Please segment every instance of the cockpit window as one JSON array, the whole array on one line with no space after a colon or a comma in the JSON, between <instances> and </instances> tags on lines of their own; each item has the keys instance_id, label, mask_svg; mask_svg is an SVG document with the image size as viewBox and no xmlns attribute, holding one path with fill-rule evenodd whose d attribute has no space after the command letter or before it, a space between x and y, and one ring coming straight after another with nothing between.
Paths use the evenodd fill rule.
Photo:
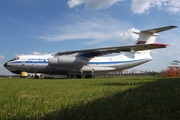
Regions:
<instances>
[{"instance_id":1,"label":"cockpit window","mask_svg":"<svg viewBox=\"0 0 180 120\"><path fill-rule=\"evenodd\" d=\"M9 61L19 60L18 59L20 58L18 57L14 57L14 58Z\"/></svg>"}]
</instances>

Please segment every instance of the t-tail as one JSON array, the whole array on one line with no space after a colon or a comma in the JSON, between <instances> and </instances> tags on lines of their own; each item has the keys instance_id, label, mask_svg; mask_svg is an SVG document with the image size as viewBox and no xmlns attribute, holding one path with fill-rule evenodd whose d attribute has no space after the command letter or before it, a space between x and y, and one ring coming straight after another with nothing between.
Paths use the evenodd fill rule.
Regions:
<instances>
[{"instance_id":1,"label":"t-tail","mask_svg":"<svg viewBox=\"0 0 180 120\"><path fill-rule=\"evenodd\" d=\"M152 60L153 59L150 54L150 51L153 49L164 48L168 45L166 44L155 43L156 38L158 35L157 33L167 30L178 27L176 26L168 26L164 27L158 28L146 30L138 32L133 32L139 35L139 37L135 43L134 44L134 48L133 46L131 52L127 52L123 54L126 59L127 57L130 61L130 59L136 61L136 60L140 62L137 63L133 65L136 66L147 62Z\"/></svg>"},{"instance_id":2,"label":"t-tail","mask_svg":"<svg viewBox=\"0 0 180 120\"><path fill-rule=\"evenodd\" d=\"M157 33L171 29L178 27L176 26L168 26L164 27L158 28L146 30L138 32L133 32L140 35L139 36L139 37L135 43L135 45L144 44L151 44L155 42L156 38L158 35Z\"/></svg>"},{"instance_id":3,"label":"t-tail","mask_svg":"<svg viewBox=\"0 0 180 120\"><path fill-rule=\"evenodd\" d=\"M147 58L152 59L152 58L150 54L151 49L164 48L168 45L167 44L155 43L156 38L158 35L157 33L171 29L178 27L176 26L167 26L165 27L155 28L153 29L145 30L138 32L134 32L134 33L139 35L139 37L135 43L133 44L138 47L137 48L133 48L131 53L125 53L124 55L128 57L129 57L129 55L131 54L131 57L133 54L134 58ZM144 50L141 48L145 48ZM139 47L139 51L138 49Z\"/></svg>"}]
</instances>

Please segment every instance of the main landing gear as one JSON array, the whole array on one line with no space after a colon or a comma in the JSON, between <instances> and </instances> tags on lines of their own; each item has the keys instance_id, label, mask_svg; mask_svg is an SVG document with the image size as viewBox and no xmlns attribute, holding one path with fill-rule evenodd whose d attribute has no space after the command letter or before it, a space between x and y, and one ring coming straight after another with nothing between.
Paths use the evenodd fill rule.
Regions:
<instances>
[{"instance_id":1,"label":"main landing gear","mask_svg":"<svg viewBox=\"0 0 180 120\"><path fill-rule=\"evenodd\" d=\"M82 72L84 71L79 71L81 72L80 75L74 75L76 76L68 75L67 74L67 78L95 78L94 73L94 71L91 72L91 75L86 75Z\"/></svg>"},{"instance_id":2,"label":"main landing gear","mask_svg":"<svg viewBox=\"0 0 180 120\"><path fill-rule=\"evenodd\" d=\"M91 75L87 75L83 74L83 71L81 71L81 78L95 78L94 73L94 71L92 69Z\"/></svg>"}]
</instances>

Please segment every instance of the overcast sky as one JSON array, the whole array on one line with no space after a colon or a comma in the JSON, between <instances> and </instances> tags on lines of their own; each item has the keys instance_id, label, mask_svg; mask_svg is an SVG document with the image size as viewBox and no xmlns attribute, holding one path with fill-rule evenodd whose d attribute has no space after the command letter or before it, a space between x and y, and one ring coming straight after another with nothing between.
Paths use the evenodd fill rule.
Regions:
<instances>
[{"instance_id":1,"label":"overcast sky","mask_svg":"<svg viewBox=\"0 0 180 120\"><path fill-rule=\"evenodd\" d=\"M172 25L180 26L180 0L51 0L1 0L0 9L0 74L10 74L4 69L3 64L14 57L15 55L26 54L37 54L54 53L64 51L111 46L124 45L130 45L134 43L138 36L131 32L135 30L143 30ZM160 71L166 68L168 64L174 60L180 60L180 32L179 28L178 28L160 33L155 42L168 44L171 45L164 49L154 50L151 53L153 61L131 69L134 70L141 70Z\"/></svg>"}]
</instances>

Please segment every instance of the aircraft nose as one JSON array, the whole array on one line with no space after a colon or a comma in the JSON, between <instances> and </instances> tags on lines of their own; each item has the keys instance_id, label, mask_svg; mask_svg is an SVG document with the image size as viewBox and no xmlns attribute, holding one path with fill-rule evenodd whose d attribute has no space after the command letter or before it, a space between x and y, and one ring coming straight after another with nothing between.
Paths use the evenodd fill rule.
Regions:
<instances>
[{"instance_id":1,"label":"aircraft nose","mask_svg":"<svg viewBox=\"0 0 180 120\"><path fill-rule=\"evenodd\" d=\"M7 61L4 65L5 68L7 68Z\"/></svg>"}]
</instances>

